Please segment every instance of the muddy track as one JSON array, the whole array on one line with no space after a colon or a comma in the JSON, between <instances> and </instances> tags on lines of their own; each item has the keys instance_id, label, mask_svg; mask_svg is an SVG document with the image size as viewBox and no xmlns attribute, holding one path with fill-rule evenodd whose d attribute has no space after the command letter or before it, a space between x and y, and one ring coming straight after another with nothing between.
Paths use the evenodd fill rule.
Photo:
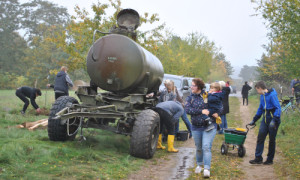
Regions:
<instances>
[{"instance_id":1,"label":"muddy track","mask_svg":"<svg viewBox=\"0 0 300 180\"><path fill-rule=\"evenodd\" d=\"M180 179L184 179L188 178L190 174L188 169L192 168L194 167L195 159L195 147L193 139L190 139L181 144L181 147L178 147L179 151L178 153L173 153L169 155L165 159L161 158L155 161L153 160L147 161L145 165L138 171L133 173L126 178L126 179L135 180L142 180L140 179L147 180L153 180Z\"/></svg>"},{"instance_id":2,"label":"muddy track","mask_svg":"<svg viewBox=\"0 0 300 180\"><path fill-rule=\"evenodd\" d=\"M243 156L243 161L240 168L244 170L245 174L245 179L252 180L257 179L255 180L261 179L259 180L272 179L277 179L277 177L275 173L273 165L253 165L248 162L253 159L254 159L255 155L256 142L257 138L257 134L254 129L253 129L248 132L246 140L244 145L246 149L246 154L244 158ZM249 107L247 106L243 106L242 103L242 98L240 98L240 104L241 102L240 109L240 113L242 114L243 124L244 127L250 122L252 121L252 116L249 111ZM265 160L267 156L268 148L268 138L267 136L265 143L265 147L263 155L264 159ZM280 158L275 156L279 153L275 153L274 163L279 163L278 160Z\"/></svg>"},{"instance_id":3,"label":"muddy track","mask_svg":"<svg viewBox=\"0 0 300 180\"><path fill-rule=\"evenodd\" d=\"M189 139L180 145L179 149L179 153L174 153L167 156L159 159L146 161L142 168L138 171L132 173L125 179L136 180L151 180L182 179L186 179L190 176L191 168L194 168L195 160L195 147L193 139ZM245 174L244 179L254 180L276 179L280 179L276 176L273 165L265 166L267 165L252 165L248 162L253 159L255 155L255 151L257 136L254 129L251 129L248 134L244 145L246 149L246 154L243 160L239 166L239 168L243 170ZM249 111L249 106L242 106L242 98L238 96L241 104L240 107L240 112L242 116L244 128L252 119L252 116ZM263 156L265 158L268 151L267 147L268 143L268 138L267 136L265 148ZM277 152L273 163L280 163L281 156L280 158Z\"/></svg>"}]
</instances>

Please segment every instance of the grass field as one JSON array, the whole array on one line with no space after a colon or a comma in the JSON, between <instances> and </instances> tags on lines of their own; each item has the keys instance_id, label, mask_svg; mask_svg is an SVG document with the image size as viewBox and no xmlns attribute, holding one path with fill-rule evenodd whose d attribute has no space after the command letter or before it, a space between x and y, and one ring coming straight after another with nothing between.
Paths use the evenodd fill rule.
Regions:
<instances>
[{"instance_id":1,"label":"grass field","mask_svg":"<svg viewBox=\"0 0 300 180\"><path fill-rule=\"evenodd\" d=\"M14 95L14 91L1 90L0 93L0 147L0 179L10 179L14 178L19 179L85 179L89 178L96 179L118 179L125 178L129 172L139 168L145 160L136 158L129 155L129 137L118 135L105 131L90 129L84 129L84 134L87 138L87 141L81 142L77 141L67 142L55 142L49 141L48 137L47 130L42 130L30 131L23 129L18 129L13 127L24 122L39 120L48 116L36 116L34 110L30 104L25 116L20 115L20 111L22 107L23 103ZM54 99L53 90L47 92L47 108L49 109ZM45 96L37 97L37 103L40 107L44 107L45 103ZM74 92L71 92L74 98ZM43 95L46 94L43 90Z\"/></svg>"},{"instance_id":2,"label":"grass field","mask_svg":"<svg viewBox=\"0 0 300 180\"><path fill-rule=\"evenodd\" d=\"M75 141L67 142L55 142L49 141L48 137L47 130L43 129L32 131L14 128L15 126L24 122L32 121L47 118L47 116L37 115L30 104L25 116L20 115L20 111L22 107L23 103L15 96L15 92L11 90L0 90L0 179L102 179L126 179L127 175L139 169L147 160L135 158L129 155L129 137L119 135L106 131L91 129L84 129L84 134L87 138L87 141L79 142L77 137ZM297 118L300 115L293 115L283 118L280 128L277 141L280 148L286 164L285 171L299 178L299 155L300 149L298 141L299 135L299 123ZM224 135L216 135L213 145L212 174L212 179L225 179L223 178L239 179L243 178L243 171L237 167L242 160L235 151L224 157L220 152L220 147L224 139ZM234 109L240 108L238 98L230 97L230 107L231 111L227 116L229 127L241 127L242 123L240 113ZM43 91L43 96L37 98L37 104L41 107L49 109L54 101L54 92L49 90L47 93ZM165 151L157 151L153 159L154 162L160 158L166 158L169 154ZM257 99L251 97L249 101L253 103L253 113L256 111ZM184 123L180 120L180 130L186 129ZM282 164L274 166L279 169L284 168ZM200 176L192 173L190 179ZM176 142L175 147L180 146L181 142ZM45 95L47 94L47 101L45 107ZM69 95L76 97L72 91ZM283 136L281 129L286 133Z\"/></svg>"}]
</instances>

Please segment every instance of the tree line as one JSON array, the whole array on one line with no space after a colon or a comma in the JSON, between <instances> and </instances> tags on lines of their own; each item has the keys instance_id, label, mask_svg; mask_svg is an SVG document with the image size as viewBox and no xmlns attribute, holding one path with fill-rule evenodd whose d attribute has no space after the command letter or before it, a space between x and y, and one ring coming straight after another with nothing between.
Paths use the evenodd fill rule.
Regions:
<instances>
[{"instance_id":1,"label":"tree line","mask_svg":"<svg viewBox=\"0 0 300 180\"><path fill-rule=\"evenodd\" d=\"M78 79L88 81L89 79L86 72L86 56L93 42L93 31L96 29L106 32L116 24L116 16L122 8L121 0L111 0L107 3L94 3L91 8L94 14L89 14L87 10L75 5L76 16L70 16L65 8L44 0L32 0L27 3L21 3L17 0L1 0L0 6L0 89L6 89L15 88L22 85L35 86L42 88L49 82L53 80L61 65L65 65L69 67L69 73L74 80ZM167 30L166 24L160 22L158 14L146 13L140 15L140 26L147 24L151 24L152 28L144 31L138 30L137 42L160 59L164 67L165 73L189 76L190 77L200 77L206 81L225 80L229 80L233 70L229 61L217 46L204 35L198 32L192 32L184 37L180 37ZM114 13L110 15L106 15L109 8L112 8ZM96 38L102 37L104 35L98 34Z\"/></svg>"},{"instance_id":2,"label":"tree line","mask_svg":"<svg viewBox=\"0 0 300 180\"><path fill-rule=\"evenodd\" d=\"M259 79L263 80L271 84L279 84L289 86L290 80L296 78L300 78L300 24L300 15L299 11L300 7L300 3L299 0L262 0L252 0L252 2L256 4L256 11L258 16L262 16L265 21L265 24L268 30L269 43L264 45L266 52L267 53L263 53L260 59L258 59L258 66L257 70L259 74Z\"/></svg>"}]
</instances>

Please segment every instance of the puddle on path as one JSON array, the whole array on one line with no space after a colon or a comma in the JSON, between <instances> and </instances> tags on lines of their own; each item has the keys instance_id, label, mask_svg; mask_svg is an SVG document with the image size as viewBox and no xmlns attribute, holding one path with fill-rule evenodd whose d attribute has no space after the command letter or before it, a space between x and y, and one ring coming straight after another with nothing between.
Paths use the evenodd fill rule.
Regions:
<instances>
[{"instance_id":1,"label":"puddle on path","mask_svg":"<svg viewBox=\"0 0 300 180\"><path fill-rule=\"evenodd\" d=\"M173 171L170 179L186 179L190 176L191 170L190 172L190 168L193 168L195 163L195 148L180 147L179 150L178 154L176 155L177 161L176 165L175 163L174 166Z\"/></svg>"}]
</instances>

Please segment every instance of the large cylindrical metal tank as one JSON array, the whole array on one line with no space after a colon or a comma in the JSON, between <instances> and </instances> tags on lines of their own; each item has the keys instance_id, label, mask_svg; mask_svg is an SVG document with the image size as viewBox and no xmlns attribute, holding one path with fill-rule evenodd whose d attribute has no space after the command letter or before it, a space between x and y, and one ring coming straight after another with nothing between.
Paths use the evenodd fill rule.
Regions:
<instances>
[{"instance_id":1,"label":"large cylindrical metal tank","mask_svg":"<svg viewBox=\"0 0 300 180\"><path fill-rule=\"evenodd\" d=\"M159 59L131 39L123 35L111 34L98 39L90 49L87 58L87 70L92 82L100 88L108 91L132 94L135 93L147 93L157 91L164 75L163 67Z\"/></svg>"}]
</instances>

